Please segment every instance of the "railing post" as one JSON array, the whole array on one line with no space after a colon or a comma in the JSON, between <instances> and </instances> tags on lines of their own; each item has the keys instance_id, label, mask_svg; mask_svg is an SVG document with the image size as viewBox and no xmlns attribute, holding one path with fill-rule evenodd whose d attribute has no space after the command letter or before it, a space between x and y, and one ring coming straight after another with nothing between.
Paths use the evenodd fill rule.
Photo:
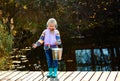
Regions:
<instances>
[{"instance_id":1,"label":"railing post","mask_svg":"<svg viewBox=\"0 0 120 81\"><path fill-rule=\"evenodd\" d=\"M94 53L94 49L92 47L91 52L91 60L92 66L92 70L95 71L95 62Z\"/></svg>"}]
</instances>

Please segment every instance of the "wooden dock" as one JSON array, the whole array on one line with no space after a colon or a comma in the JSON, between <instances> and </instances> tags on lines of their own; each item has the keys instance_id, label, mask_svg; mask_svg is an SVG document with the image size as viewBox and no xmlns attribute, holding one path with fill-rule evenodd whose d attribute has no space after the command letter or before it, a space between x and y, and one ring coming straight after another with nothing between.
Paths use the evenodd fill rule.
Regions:
<instances>
[{"instance_id":1,"label":"wooden dock","mask_svg":"<svg viewBox=\"0 0 120 81\"><path fill-rule=\"evenodd\" d=\"M54 79L52 78L47 78L46 76L48 72L44 72L44 76L43 76L41 71L0 71L0 81L120 81L120 72L118 71L66 71L68 72L64 71L58 71L58 77Z\"/></svg>"}]
</instances>

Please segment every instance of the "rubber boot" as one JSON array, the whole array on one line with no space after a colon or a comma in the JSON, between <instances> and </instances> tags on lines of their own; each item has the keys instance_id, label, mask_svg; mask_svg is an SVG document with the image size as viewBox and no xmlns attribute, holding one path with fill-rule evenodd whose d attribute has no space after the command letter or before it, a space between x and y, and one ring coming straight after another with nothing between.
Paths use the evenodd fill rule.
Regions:
<instances>
[{"instance_id":1,"label":"rubber boot","mask_svg":"<svg viewBox=\"0 0 120 81\"><path fill-rule=\"evenodd\" d=\"M52 78L56 78L57 76L57 72L58 68L53 68L54 72L52 76Z\"/></svg>"},{"instance_id":2,"label":"rubber boot","mask_svg":"<svg viewBox=\"0 0 120 81\"><path fill-rule=\"evenodd\" d=\"M48 78L52 77L52 74L53 68L48 68L49 72L47 76Z\"/></svg>"}]
</instances>

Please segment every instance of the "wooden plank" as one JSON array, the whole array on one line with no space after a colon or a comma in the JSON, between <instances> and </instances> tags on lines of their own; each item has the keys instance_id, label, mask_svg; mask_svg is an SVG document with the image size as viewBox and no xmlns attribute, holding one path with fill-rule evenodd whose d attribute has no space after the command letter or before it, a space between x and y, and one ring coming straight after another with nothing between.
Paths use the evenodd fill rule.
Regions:
<instances>
[{"instance_id":1,"label":"wooden plank","mask_svg":"<svg viewBox=\"0 0 120 81\"><path fill-rule=\"evenodd\" d=\"M33 80L35 81L41 81L39 80L43 81L40 79L44 79L44 78L47 74L49 72L44 72L44 77L42 75L37 77L37 78Z\"/></svg>"},{"instance_id":2,"label":"wooden plank","mask_svg":"<svg viewBox=\"0 0 120 81\"><path fill-rule=\"evenodd\" d=\"M19 73L21 72L19 71L13 71L13 73L6 77L1 80L9 80L13 77L14 77Z\"/></svg>"},{"instance_id":3,"label":"wooden plank","mask_svg":"<svg viewBox=\"0 0 120 81\"><path fill-rule=\"evenodd\" d=\"M29 72L27 71L23 71L21 72L17 75L9 80L10 81L14 81L25 75L25 74Z\"/></svg>"},{"instance_id":4,"label":"wooden plank","mask_svg":"<svg viewBox=\"0 0 120 81\"><path fill-rule=\"evenodd\" d=\"M73 72L71 71L67 72L59 79L59 81L63 81L69 77Z\"/></svg>"},{"instance_id":5,"label":"wooden plank","mask_svg":"<svg viewBox=\"0 0 120 81\"><path fill-rule=\"evenodd\" d=\"M0 75L2 75L8 71L0 71Z\"/></svg>"},{"instance_id":6,"label":"wooden plank","mask_svg":"<svg viewBox=\"0 0 120 81\"><path fill-rule=\"evenodd\" d=\"M48 78L47 77L48 71L47 74L42 78L41 79L42 81L46 81Z\"/></svg>"},{"instance_id":7,"label":"wooden plank","mask_svg":"<svg viewBox=\"0 0 120 81\"><path fill-rule=\"evenodd\" d=\"M109 76L107 80L108 81L115 81L116 77L118 72L116 71L112 71Z\"/></svg>"},{"instance_id":8,"label":"wooden plank","mask_svg":"<svg viewBox=\"0 0 120 81\"><path fill-rule=\"evenodd\" d=\"M61 72L60 70L60 73L57 77L58 79L62 77L66 72L64 71Z\"/></svg>"},{"instance_id":9,"label":"wooden plank","mask_svg":"<svg viewBox=\"0 0 120 81\"><path fill-rule=\"evenodd\" d=\"M39 71L36 71L34 76L29 79L28 81L32 81L38 77L42 75L43 74Z\"/></svg>"},{"instance_id":10,"label":"wooden plank","mask_svg":"<svg viewBox=\"0 0 120 81\"><path fill-rule=\"evenodd\" d=\"M91 81L97 81L100 77L102 73L102 71L98 71L100 72L95 72L95 74L93 76L90 80Z\"/></svg>"},{"instance_id":11,"label":"wooden plank","mask_svg":"<svg viewBox=\"0 0 120 81\"><path fill-rule=\"evenodd\" d=\"M106 71L102 71L104 72L100 71L96 72L92 71L93 72L89 72L85 71L87 72L82 72L78 71L72 72L71 71L65 72L58 71L58 77L54 79L52 78L47 78L47 73L49 72L44 72L45 77L43 77L40 71L29 71L31 72L25 71L0 71L0 81L120 81L120 72L116 71L110 71L112 72Z\"/></svg>"},{"instance_id":12,"label":"wooden plank","mask_svg":"<svg viewBox=\"0 0 120 81\"><path fill-rule=\"evenodd\" d=\"M120 81L120 70L118 73L115 81Z\"/></svg>"},{"instance_id":13,"label":"wooden plank","mask_svg":"<svg viewBox=\"0 0 120 81\"><path fill-rule=\"evenodd\" d=\"M42 81L46 81L48 78L47 77L48 71L44 78L42 78Z\"/></svg>"},{"instance_id":14,"label":"wooden plank","mask_svg":"<svg viewBox=\"0 0 120 81\"><path fill-rule=\"evenodd\" d=\"M72 81L80 72L81 71L76 71L72 73L65 81Z\"/></svg>"},{"instance_id":15,"label":"wooden plank","mask_svg":"<svg viewBox=\"0 0 120 81\"><path fill-rule=\"evenodd\" d=\"M21 81L25 78L26 78L32 74L34 72L31 71L27 73L23 76L21 77L16 81Z\"/></svg>"},{"instance_id":16,"label":"wooden plank","mask_svg":"<svg viewBox=\"0 0 120 81\"><path fill-rule=\"evenodd\" d=\"M9 71L4 74L0 76L0 81L1 79L6 77L12 73L13 73L13 71Z\"/></svg>"},{"instance_id":17,"label":"wooden plank","mask_svg":"<svg viewBox=\"0 0 120 81\"><path fill-rule=\"evenodd\" d=\"M89 81L94 74L96 72L88 72L86 75L81 81Z\"/></svg>"},{"instance_id":18,"label":"wooden plank","mask_svg":"<svg viewBox=\"0 0 120 81\"><path fill-rule=\"evenodd\" d=\"M110 73L109 71L104 71L101 76L99 80L97 81L106 81Z\"/></svg>"},{"instance_id":19,"label":"wooden plank","mask_svg":"<svg viewBox=\"0 0 120 81\"><path fill-rule=\"evenodd\" d=\"M33 73L31 74L22 80L23 81L29 81L29 79L33 77L36 73L35 72L31 72Z\"/></svg>"},{"instance_id":20,"label":"wooden plank","mask_svg":"<svg viewBox=\"0 0 120 81\"><path fill-rule=\"evenodd\" d=\"M72 80L74 81L81 81L81 79L89 72L85 71L87 72L80 72L80 74L76 76L77 77Z\"/></svg>"}]
</instances>

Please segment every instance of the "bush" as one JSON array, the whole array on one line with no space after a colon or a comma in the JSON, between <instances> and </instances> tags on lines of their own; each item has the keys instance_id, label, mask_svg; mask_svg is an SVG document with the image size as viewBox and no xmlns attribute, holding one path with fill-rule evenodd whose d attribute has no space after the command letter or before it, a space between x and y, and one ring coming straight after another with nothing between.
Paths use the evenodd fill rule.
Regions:
<instances>
[{"instance_id":1,"label":"bush","mask_svg":"<svg viewBox=\"0 0 120 81\"><path fill-rule=\"evenodd\" d=\"M5 70L9 69L11 61L10 58L10 54L9 54L12 49L13 39L12 35L6 30L6 25L2 24L2 22L0 22L0 70Z\"/></svg>"}]
</instances>

